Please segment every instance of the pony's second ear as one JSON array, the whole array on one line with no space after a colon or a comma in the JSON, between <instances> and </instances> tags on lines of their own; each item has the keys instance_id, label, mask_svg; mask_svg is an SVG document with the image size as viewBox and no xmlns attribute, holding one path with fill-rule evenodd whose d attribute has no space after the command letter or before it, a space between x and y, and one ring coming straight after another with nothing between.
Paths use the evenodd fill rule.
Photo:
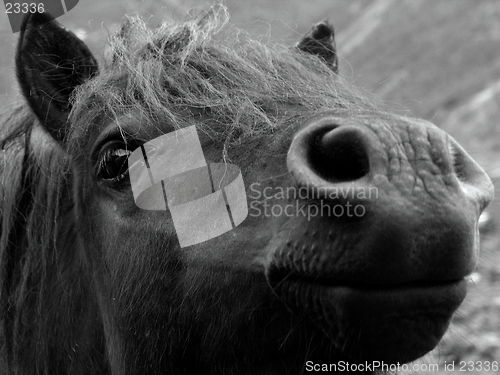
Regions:
<instances>
[{"instance_id":1,"label":"pony's second ear","mask_svg":"<svg viewBox=\"0 0 500 375\"><path fill-rule=\"evenodd\" d=\"M71 105L69 99L75 88L83 83L98 71L97 61L84 43L71 32L64 28L46 13L33 13L26 16L23 22L15 59L17 77L23 94L32 110L47 130L56 140L61 141L66 133L66 124Z\"/></svg>"},{"instance_id":2,"label":"pony's second ear","mask_svg":"<svg viewBox=\"0 0 500 375\"><path fill-rule=\"evenodd\" d=\"M338 61L334 36L334 28L328 22L322 22L315 25L308 34L307 34L297 43L296 47L305 52L320 56L331 68L336 73L338 73Z\"/></svg>"}]
</instances>

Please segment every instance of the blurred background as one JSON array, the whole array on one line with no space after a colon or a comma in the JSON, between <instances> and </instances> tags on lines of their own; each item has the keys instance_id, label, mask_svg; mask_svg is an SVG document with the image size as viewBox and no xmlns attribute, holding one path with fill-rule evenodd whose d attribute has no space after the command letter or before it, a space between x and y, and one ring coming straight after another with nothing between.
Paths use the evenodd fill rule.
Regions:
<instances>
[{"instance_id":1,"label":"blurred background","mask_svg":"<svg viewBox=\"0 0 500 375\"><path fill-rule=\"evenodd\" d=\"M292 45L316 23L328 19L335 26L341 74L377 98L397 113L421 117L431 121L451 134L489 174L494 182L497 197L481 218L480 227L482 236L481 255L476 271L471 277L467 299L455 316L449 331L437 349L417 362L421 364L440 364L441 374L454 372L444 370L443 364L455 361L455 373L461 373L459 361L500 361L500 84L500 0L311 0L307 1L265 0L247 1L225 0L233 22L262 40L277 41ZM75 8L58 19L65 27L73 31L89 45L95 56L102 59L108 33L126 13L141 13L154 27L163 19L183 19L199 10L209 7L212 2L189 0L121 0L80 0ZM20 99L15 79L13 59L15 44L19 34L12 34L6 13L0 13L0 111L7 111ZM475 370L466 373L485 374L500 373L494 371L478 370L479 366L475 365ZM424 374L437 372L417 371L412 373Z\"/></svg>"}]
</instances>

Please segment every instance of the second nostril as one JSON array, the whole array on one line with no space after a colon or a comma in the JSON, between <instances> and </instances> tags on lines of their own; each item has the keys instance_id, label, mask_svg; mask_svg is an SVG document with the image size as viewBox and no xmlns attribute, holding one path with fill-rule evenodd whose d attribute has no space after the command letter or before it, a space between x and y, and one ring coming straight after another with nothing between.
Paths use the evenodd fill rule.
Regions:
<instances>
[{"instance_id":1,"label":"second nostril","mask_svg":"<svg viewBox=\"0 0 500 375\"><path fill-rule=\"evenodd\" d=\"M451 139L449 145L449 150L452 157L453 168L464 194L471 199L479 203L479 210L482 211L494 197L494 187L489 177L484 171L467 153L455 140Z\"/></svg>"},{"instance_id":2,"label":"second nostril","mask_svg":"<svg viewBox=\"0 0 500 375\"><path fill-rule=\"evenodd\" d=\"M342 126L330 130L317 136L310 154L310 161L315 172L323 179L333 182L345 182L357 180L366 175L370 169L368 151L362 135L358 129L347 126Z\"/></svg>"}]
</instances>

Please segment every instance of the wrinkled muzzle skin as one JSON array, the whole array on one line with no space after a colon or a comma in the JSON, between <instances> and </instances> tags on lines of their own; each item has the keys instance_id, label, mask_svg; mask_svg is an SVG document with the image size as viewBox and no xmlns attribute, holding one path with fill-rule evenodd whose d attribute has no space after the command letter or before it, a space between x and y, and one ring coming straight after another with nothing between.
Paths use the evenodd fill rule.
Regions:
<instances>
[{"instance_id":1,"label":"wrinkled muzzle skin","mask_svg":"<svg viewBox=\"0 0 500 375\"><path fill-rule=\"evenodd\" d=\"M46 251L49 272L32 271L36 278L40 273L51 295L11 316L24 323L11 328L10 366L12 373L77 374L301 374L309 370L307 364L336 364L343 360L355 365L377 360L388 364L405 363L419 358L436 346L467 291L466 279L476 265L479 249L478 216L493 197L493 185L486 174L449 135L426 121L379 112L333 106L319 111L302 109L287 122L266 132L242 134L236 147L212 134L226 134L229 124L209 118L213 113L201 107L184 111L196 129L206 163L230 163L241 169L249 215L241 223L225 233L193 245L181 247L170 209L142 209L137 206L128 172L122 169L124 155L178 128L165 118L131 108L111 114L103 110L91 120L71 112L70 93L101 77L96 61L82 42L45 15L29 15L19 42L16 64L19 81L31 112L37 116L30 145L40 154L41 145L69 163L60 188L61 216L53 219L61 227L54 247ZM318 54L310 64L326 64L337 73L337 63L332 30L325 23L295 47L304 53ZM80 92L78 107L98 112L99 101ZM125 84L107 71L109 92ZM38 337L32 338L31 328L38 328ZM53 171L42 170L42 178ZM181 42L174 38L172 48Z\"/></svg>"}]
</instances>

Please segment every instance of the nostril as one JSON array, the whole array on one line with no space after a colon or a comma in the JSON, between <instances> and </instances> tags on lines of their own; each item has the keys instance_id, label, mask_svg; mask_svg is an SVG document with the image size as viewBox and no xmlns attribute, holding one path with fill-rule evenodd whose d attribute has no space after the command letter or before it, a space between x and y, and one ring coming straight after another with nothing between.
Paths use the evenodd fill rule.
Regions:
<instances>
[{"instance_id":1,"label":"nostril","mask_svg":"<svg viewBox=\"0 0 500 375\"><path fill-rule=\"evenodd\" d=\"M345 182L357 180L366 175L370 171L369 159L366 146L362 135L357 128L346 126L331 129L318 135L311 150L310 157L311 165L314 171L323 179L333 182Z\"/></svg>"},{"instance_id":2,"label":"nostril","mask_svg":"<svg viewBox=\"0 0 500 375\"><path fill-rule=\"evenodd\" d=\"M494 192L493 184L488 176L484 171L467 153L458 143L451 139L449 147L453 163L453 170L459 180L462 190L466 196L478 202L480 211L484 209L493 198Z\"/></svg>"},{"instance_id":3,"label":"nostril","mask_svg":"<svg viewBox=\"0 0 500 375\"><path fill-rule=\"evenodd\" d=\"M453 170L456 175L460 181L465 182L473 182L475 178L483 176L484 172L476 163L465 151L462 147L452 140L448 145L452 160Z\"/></svg>"},{"instance_id":4,"label":"nostril","mask_svg":"<svg viewBox=\"0 0 500 375\"><path fill-rule=\"evenodd\" d=\"M464 159L463 155L453 142L450 142L448 145L450 154L452 159L453 170L457 176L460 180L466 180L467 178L467 171L464 164Z\"/></svg>"}]
</instances>

